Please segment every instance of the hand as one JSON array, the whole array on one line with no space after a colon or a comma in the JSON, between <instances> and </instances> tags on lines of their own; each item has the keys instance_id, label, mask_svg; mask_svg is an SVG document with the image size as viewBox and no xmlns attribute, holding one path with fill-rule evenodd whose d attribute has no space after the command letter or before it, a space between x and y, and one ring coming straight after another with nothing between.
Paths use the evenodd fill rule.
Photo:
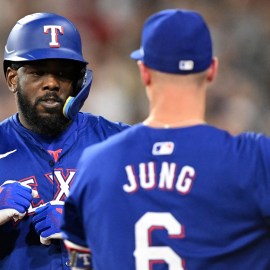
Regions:
<instances>
[{"instance_id":1,"label":"hand","mask_svg":"<svg viewBox=\"0 0 270 270\"><path fill-rule=\"evenodd\" d=\"M51 241L51 239L62 239L62 236L60 230L60 225L61 223L63 210L64 202L60 201L51 201L37 208L34 215L32 222L33 222L36 232L40 235L40 242L45 245L50 245Z\"/></svg>"},{"instance_id":2,"label":"hand","mask_svg":"<svg viewBox=\"0 0 270 270\"><path fill-rule=\"evenodd\" d=\"M12 218L15 220L22 219L25 215L28 209L33 198L38 196L37 190L32 190L29 186L25 186L19 182L12 180L6 180L0 187L0 225L4 224Z\"/></svg>"}]
</instances>

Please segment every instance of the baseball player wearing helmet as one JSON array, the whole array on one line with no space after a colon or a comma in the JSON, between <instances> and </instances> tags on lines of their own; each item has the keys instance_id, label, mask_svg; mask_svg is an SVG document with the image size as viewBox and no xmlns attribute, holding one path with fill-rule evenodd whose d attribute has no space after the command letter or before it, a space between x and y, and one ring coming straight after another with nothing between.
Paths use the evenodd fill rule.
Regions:
<instances>
[{"instance_id":1,"label":"baseball player wearing helmet","mask_svg":"<svg viewBox=\"0 0 270 270\"><path fill-rule=\"evenodd\" d=\"M0 123L0 269L7 270L61 270L70 269L66 250L61 239L60 228L64 201L69 192L70 186L76 181L77 169L76 164L81 154L86 147L104 140L128 127L128 125L109 121L100 116L79 112L89 93L92 80L92 71L87 69L87 61L83 58L80 35L74 24L60 15L48 13L34 13L19 20L11 31L6 44L4 56L4 72L9 90L14 93L19 112Z\"/></svg>"},{"instance_id":2,"label":"baseball player wearing helmet","mask_svg":"<svg viewBox=\"0 0 270 270\"><path fill-rule=\"evenodd\" d=\"M193 11L172 9L159 12L147 19L143 27L141 48L131 54L132 58L138 61L141 77L150 102L150 114L145 121L85 151L79 163L78 180L71 189L64 208L64 222L62 228L67 245L84 251L88 246L92 252L93 266L95 270L119 269L140 270L206 270L238 270L247 269L270 270L270 140L261 134L245 133L235 136L204 122L206 90L217 74L217 59L212 56L212 43L209 31L205 21L199 13Z\"/></svg>"}]
</instances>

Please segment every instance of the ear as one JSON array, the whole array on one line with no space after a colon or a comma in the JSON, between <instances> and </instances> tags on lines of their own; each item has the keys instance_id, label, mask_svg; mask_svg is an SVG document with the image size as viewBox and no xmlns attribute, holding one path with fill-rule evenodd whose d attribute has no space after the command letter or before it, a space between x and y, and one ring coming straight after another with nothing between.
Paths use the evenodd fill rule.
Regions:
<instances>
[{"instance_id":1,"label":"ear","mask_svg":"<svg viewBox=\"0 0 270 270\"><path fill-rule=\"evenodd\" d=\"M218 58L216 57L215 56L212 60L212 62L208 70L207 78L210 82L214 80L217 74L218 70Z\"/></svg>"},{"instance_id":2,"label":"ear","mask_svg":"<svg viewBox=\"0 0 270 270\"><path fill-rule=\"evenodd\" d=\"M151 82L151 74L150 70L142 61L138 61L137 63L139 67L141 77L142 81L145 86L149 85Z\"/></svg>"},{"instance_id":3,"label":"ear","mask_svg":"<svg viewBox=\"0 0 270 270\"><path fill-rule=\"evenodd\" d=\"M9 67L8 66L6 73L6 80L9 90L13 93L15 93L17 90L17 75L18 75L16 70L12 69Z\"/></svg>"}]
</instances>

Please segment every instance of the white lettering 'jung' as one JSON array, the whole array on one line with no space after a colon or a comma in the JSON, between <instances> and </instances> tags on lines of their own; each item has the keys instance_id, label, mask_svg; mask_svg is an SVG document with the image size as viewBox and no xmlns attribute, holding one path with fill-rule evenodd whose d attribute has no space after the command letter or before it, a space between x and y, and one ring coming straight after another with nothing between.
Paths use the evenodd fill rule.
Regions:
<instances>
[{"instance_id":1,"label":"white lettering 'jung'","mask_svg":"<svg viewBox=\"0 0 270 270\"><path fill-rule=\"evenodd\" d=\"M123 190L128 193L132 193L137 191L140 188L148 190L152 189L157 188L161 190L166 190L171 191L175 189L182 194L186 194L190 192L193 182L195 178L195 170L193 167L186 165L182 167L179 173L177 173L177 167L176 163L162 162L159 174L157 168L156 164L153 162L146 163L140 163L138 169L139 173L137 175L134 166L130 165L126 166L125 169L127 176L128 183L123 185Z\"/></svg>"},{"instance_id":2,"label":"white lettering 'jung'","mask_svg":"<svg viewBox=\"0 0 270 270\"><path fill-rule=\"evenodd\" d=\"M60 47L60 43L58 41L58 31L62 36L64 33L64 28L62 26L56 25L45 25L44 28L44 32L45 34L49 34L50 31L51 37L51 42L49 44L51 48L58 48Z\"/></svg>"}]
</instances>

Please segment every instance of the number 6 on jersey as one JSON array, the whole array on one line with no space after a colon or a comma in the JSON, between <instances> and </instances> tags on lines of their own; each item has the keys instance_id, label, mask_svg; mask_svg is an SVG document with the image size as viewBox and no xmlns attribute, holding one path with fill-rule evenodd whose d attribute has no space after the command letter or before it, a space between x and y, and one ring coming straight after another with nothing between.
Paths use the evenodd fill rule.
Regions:
<instances>
[{"instance_id":1,"label":"number 6 on jersey","mask_svg":"<svg viewBox=\"0 0 270 270\"><path fill-rule=\"evenodd\" d=\"M170 247L166 246L161 247L159 246L150 246L151 240L151 232L156 229L167 229L169 237L174 238L183 238L183 229L180 223L175 219L171 213L160 213L148 212L141 217L135 224L135 249L134 254L136 262L136 270L144 270L148 269L151 270L153 264L162 263L167 262L169 270L184 270L181 257L178 256Z\"/></svg>"}]
</instances>

